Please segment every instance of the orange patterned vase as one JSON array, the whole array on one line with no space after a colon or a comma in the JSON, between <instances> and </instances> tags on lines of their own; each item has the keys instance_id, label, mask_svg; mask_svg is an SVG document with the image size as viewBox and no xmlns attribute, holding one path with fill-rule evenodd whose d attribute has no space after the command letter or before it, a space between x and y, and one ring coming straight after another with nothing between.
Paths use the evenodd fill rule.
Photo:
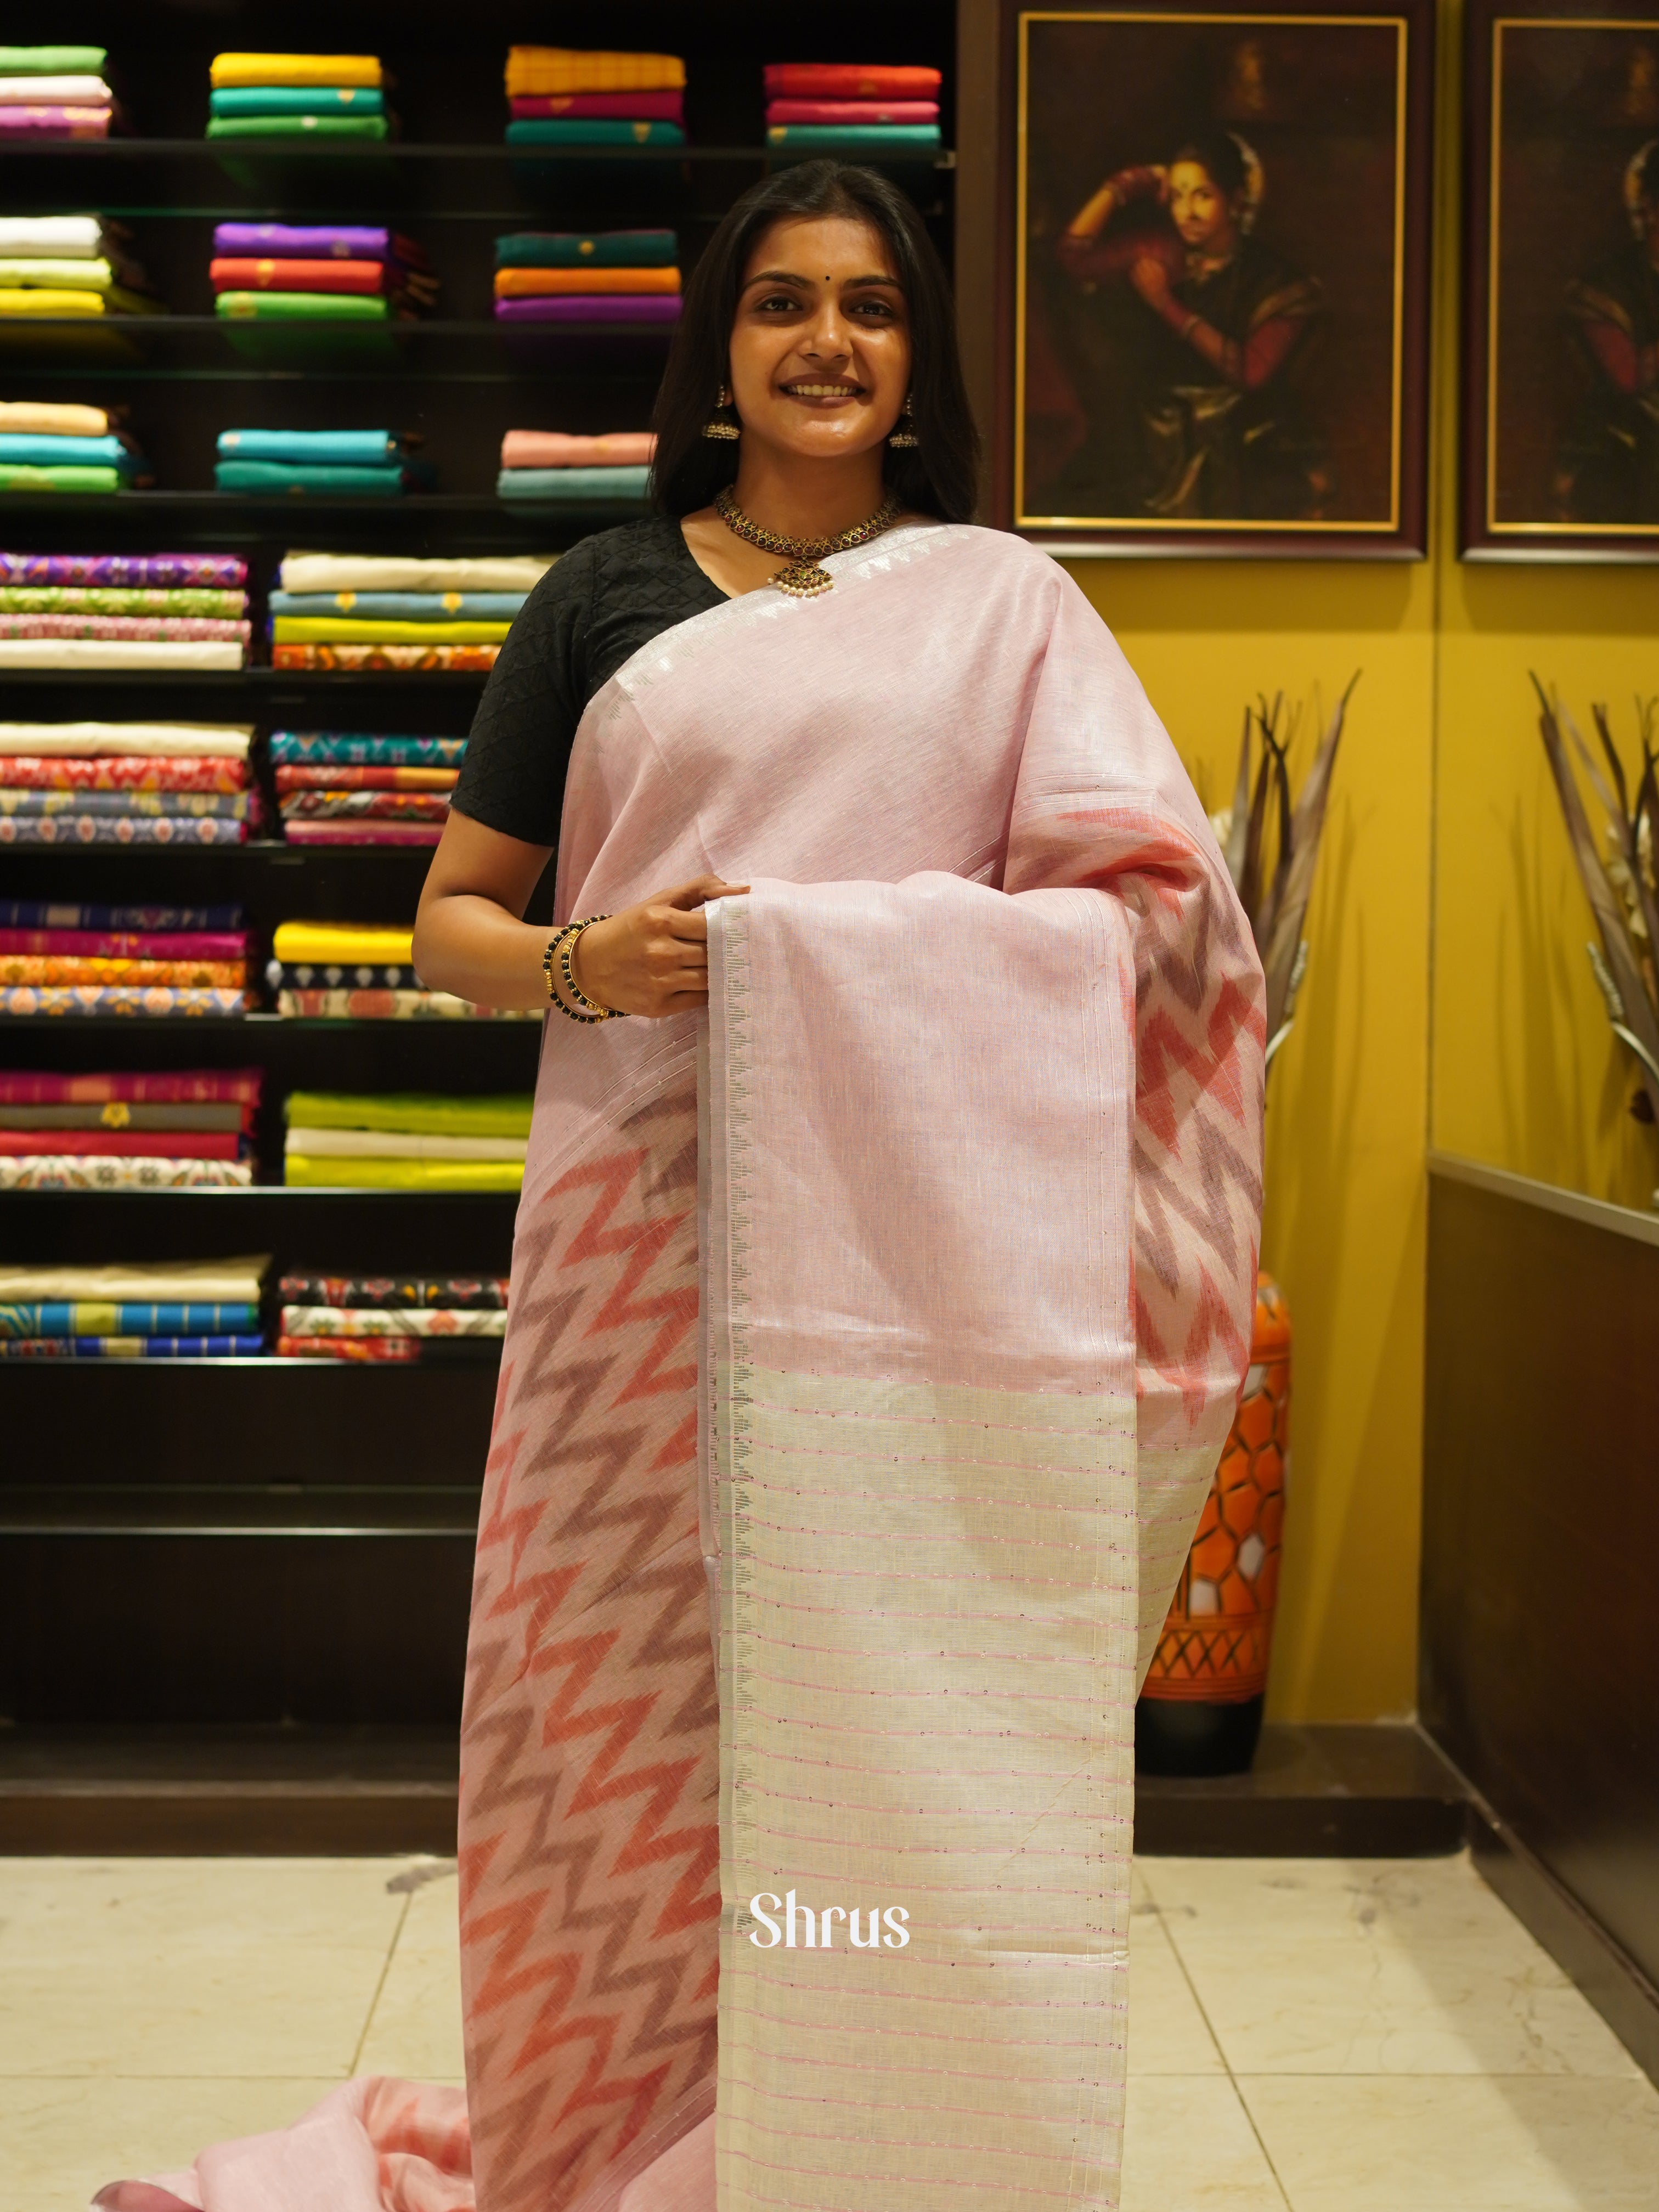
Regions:
<instances>
[{"instance_id":1,"label":"orange patterned vase","mask_svg":"<svg viewBox=\"0 0 1659 2212\"><path fill-rule=\"evenodd\" d=\"M1225 1774L1247 1771L1254 1755L1261 1723L1279 1564L1289 1425L1291 1329L1285 1303L1271 1277L1260 1274L1250 1363L1232 1426L1137 1707L1137 1765L1143 1771L1167 1775Z\"/></svg>"}]
</instances>

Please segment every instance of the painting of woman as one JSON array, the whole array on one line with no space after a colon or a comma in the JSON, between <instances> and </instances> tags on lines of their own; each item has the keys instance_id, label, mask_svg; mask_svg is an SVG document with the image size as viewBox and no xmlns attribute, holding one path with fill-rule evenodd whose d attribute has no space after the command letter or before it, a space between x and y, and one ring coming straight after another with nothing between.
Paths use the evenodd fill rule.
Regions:
<instances>
[{"instance_id":1,"label":"painting of woman","mask_svg":"<svg viewBox=\"0 0 1659 2212\"><path fill-rule=\"evenodd\" d=\"M1595 523L1659 523L1659 138L1643 145L1626 167L1624 198L1632 235L1621 246L1569 285L1566 302L1570 342L1589 384L1562 443L1556 482L1564 520Z\"/></svg>"}]
</instances>

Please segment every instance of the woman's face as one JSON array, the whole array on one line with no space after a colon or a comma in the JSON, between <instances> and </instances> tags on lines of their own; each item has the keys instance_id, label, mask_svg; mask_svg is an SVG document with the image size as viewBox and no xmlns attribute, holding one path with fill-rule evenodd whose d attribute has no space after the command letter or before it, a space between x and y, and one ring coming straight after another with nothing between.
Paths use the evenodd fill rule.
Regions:
<instances>
[{"instance_id":1,"label":"woman's face","mask_svg":"<svg viewBox=\"0 0 1659 2212\"><path fill-rule=\"evenodd\" d=\"M1168 173L1169 212L1178 233L1189 250L1215 252L1230 251L1237 241L1236 212L1230 200L1200 163L1188 160L1175 161Z\"/></svg>"},{"instance_id":2,"label":"woman's face","mask_svg":"<svg viewBox=\"0 0 1659 2212\"><path fill-rule=\"evenodd\" d=\"M746 269L730 343L730 381L744 437L808 460L843 459L878 445L894 428L910 386L911 346L906 301L881 234L861 221L840 217L781 220L762 236Z\"/></svg>"}]
</instances>

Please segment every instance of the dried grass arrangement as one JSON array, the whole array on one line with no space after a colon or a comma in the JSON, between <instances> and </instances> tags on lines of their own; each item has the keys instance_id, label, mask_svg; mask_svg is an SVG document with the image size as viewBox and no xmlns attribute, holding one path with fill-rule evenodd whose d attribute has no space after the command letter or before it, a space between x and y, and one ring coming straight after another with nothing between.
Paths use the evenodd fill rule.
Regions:
<instances>
[{"instance_id":1,"label":"dried grass arrangement","mask_svg":"<svg viewBox=\"0 0 1659 2212\"><path fill-rule=\"evenodd\" d=\"M1292 1027L1297 997L1306 968L1310 949L1302 932L1314 879L1334 766L1350 699L1360 677L1357 671L1335 704L1298 795L1292 799L1287 758L1300 722L1300 708L1286 708L1283 694L1246 708L1237 780L1231 806L1211 818L1231 876L1249 923L1266 977L1267 1062L1269 1066Z\"/></svg>"},{"instance_id":2,"label":"dried grass arrangement","mask_svg":"<svg viewBox=\"0 0 1659 2212\"><path fill-rule=\"evenodd\" d=\"M1659 811L1659 755L1655 743L1659 701L1636 701L1637 735L1643 759L1633 786L1612 733L1608 709L1599 703L1590 708L1601 757L1589 746L1565 705L1533 675L1540 706L1540 727L1577 869L1601 940L1585 947L1607 1007L1612 1029L1637 1060L1642 1086L1632 1108L1643 1121L1659 1121L1659 977L1656 972L1656 946L1659 945L1659 890L1655 873L1655 819ZM1572 766L1575 757L1605 817L1600 842L1592 830Z\"/></svg>"}]
</instances>

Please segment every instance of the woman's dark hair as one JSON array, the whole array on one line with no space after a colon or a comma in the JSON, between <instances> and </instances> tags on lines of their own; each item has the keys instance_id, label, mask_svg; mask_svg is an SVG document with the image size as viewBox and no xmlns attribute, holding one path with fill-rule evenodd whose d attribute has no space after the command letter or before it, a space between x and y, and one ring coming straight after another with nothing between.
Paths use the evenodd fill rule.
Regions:
<instances>
[{"instance_id":1,"label":"woman's dark hair","mask_svg":"<svg viewBox=\"0 0 1659 2212\"><path fill-rule=\"evenodd\" d=\"M736 477L738 446L702 437L722 384L728 383L731 336L746 267L757 242L772 224L793 218L843 217L865 222L884 240L906 299L912 347L911 422L918 447L884 453L884 477L906 508L957 522L970 520L976 503L979 442L963 379L949 280L913 204L885 178L864 167L818 160L780 172L745 193L722 218L691 276L654 410L657 445L652 485L659 507L678 517L703 507Z\"/></svg>"},{"instance_id":2,"label":"woman's dark hair","mask_svg":"<svg viewBox=\"0 0 1659 2212\"><path fill-rule=\"evenodd\" d=\"M1174 162L1189 161L1200 165L1230 201L1246 189L1249 173L1244 155L1237 140L1229 133L1223 131L1200 134L1182 145L1174 156Z\"/></svg>"}]
</instances>

